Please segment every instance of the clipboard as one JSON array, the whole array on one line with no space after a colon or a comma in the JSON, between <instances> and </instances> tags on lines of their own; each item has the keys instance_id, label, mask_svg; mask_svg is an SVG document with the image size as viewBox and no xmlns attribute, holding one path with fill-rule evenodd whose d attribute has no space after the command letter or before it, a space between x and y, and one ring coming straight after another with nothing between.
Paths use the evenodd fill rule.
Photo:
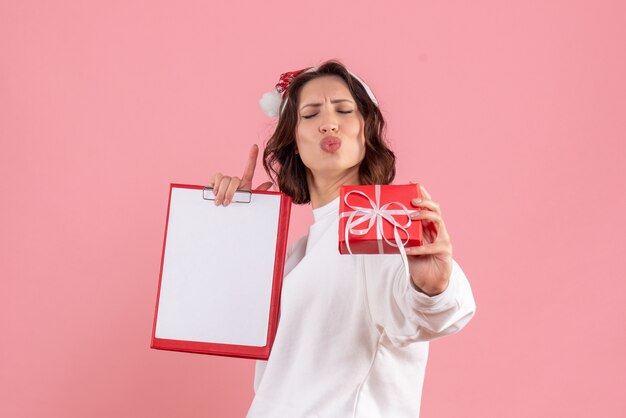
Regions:
<instances>
[{"instance_id":1,"label":"clipboard","mask_svg":"<svg viewBox=\"0 0 626 418\"><path fill-rule=\"evenodd\" d=\"M170 189L157 296L152 333L151 348L236 357L259 359L268 359L277 328L291 204L291 198L283 193L268 191L237 191L230 205L215 206L212 189L204 186L177 184L171 183Z\"/></svg>"}]
</instances>

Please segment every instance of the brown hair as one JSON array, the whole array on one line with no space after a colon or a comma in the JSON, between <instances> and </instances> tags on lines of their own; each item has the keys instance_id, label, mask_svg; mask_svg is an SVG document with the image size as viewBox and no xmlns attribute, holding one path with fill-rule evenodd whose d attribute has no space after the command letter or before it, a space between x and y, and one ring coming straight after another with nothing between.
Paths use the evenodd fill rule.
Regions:
<instances>
[{"instance_id":1,"label":"brown hair","mask_svg":"<svg viewBox=\"0 0 626 418\"><path fill-rule=\"evenodd\" d=\"M276 129L266 145L263 156L263 165L267 173L282 192L290 196L295 204L305 204L311 202L306 175L306 168L299 155L295 154L295 138L298 119L298 98L301 88L309 81L322 76L335 75L340 77L344 80L364 119L365 155L359 166L359 179L362 184L390 184L395 176L395 155L387 145L384 137L385 123L379 108L370 98L361 83L352 76L343 64L336 60L330 60L325 62L315 71L301 73L293 79L288 89L281 105L282 113L279 117Z\"/></svg>"}]
</instances>

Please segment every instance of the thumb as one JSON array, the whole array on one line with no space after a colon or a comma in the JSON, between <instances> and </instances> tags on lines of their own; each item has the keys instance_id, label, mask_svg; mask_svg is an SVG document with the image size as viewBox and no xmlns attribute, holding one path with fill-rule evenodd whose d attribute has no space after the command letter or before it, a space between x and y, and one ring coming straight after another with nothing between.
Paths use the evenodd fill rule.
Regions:
<instances>
[{"instance_id":1,"label":"thumb","mask_svg":"<svg viewBox=\"0 0 626 418\"><path fill-rule=\"evenodd\" d=\"M271 188L273 184L271 181L270 181L263 183L258 186L257 186L256 190L261 190L265 191Z\"/></svg>"}]
</instances>

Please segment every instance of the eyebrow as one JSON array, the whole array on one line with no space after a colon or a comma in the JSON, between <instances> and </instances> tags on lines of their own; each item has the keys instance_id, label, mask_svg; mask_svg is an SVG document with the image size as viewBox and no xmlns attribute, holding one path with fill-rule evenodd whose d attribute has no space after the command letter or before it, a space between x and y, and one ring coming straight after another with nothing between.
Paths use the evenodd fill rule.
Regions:
<instances>
[{"instance_id":1,"label":"eyebrow","mask_svg":"<svg viewBox=\"0 0 626 418\"><path fill-rule=\"evenodd\" d=\"M300 110L302 110L307 107L311 106L312 107L319 107L323 104L321 103L310 103L301 107ZM336 100L331 100L331 103L337 103L346 102L355 103L351 100L347 99L334 99Z\"/></svg>"}]
</instances>

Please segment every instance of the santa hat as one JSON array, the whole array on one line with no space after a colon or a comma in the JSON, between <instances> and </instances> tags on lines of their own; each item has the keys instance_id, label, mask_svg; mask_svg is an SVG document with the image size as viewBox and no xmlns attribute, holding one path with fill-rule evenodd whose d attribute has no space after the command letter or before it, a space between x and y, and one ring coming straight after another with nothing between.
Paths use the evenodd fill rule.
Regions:
<instances>
[{"instance_id":1,"label":"santa hat","mask_svg":"<svg viewBox=\"0 0 626 418\"><path fill-rule=\"evenodd\" d=\"M264 94L259 102L260 106L265 114L271 117L274 117L281 113L285 107L284 105L280 108L284 98L285 105L287 101L286 93L289 86L294 78L301 73L306 72L311 72L315 71L320 67L311 67L304 69L283 73L282 73L278 82L273 90ZM366 83L348 69L349 74L361 84L374 104L378 107L378 102L370 88L366 84Z\"/></svg>"}]
</instances>

